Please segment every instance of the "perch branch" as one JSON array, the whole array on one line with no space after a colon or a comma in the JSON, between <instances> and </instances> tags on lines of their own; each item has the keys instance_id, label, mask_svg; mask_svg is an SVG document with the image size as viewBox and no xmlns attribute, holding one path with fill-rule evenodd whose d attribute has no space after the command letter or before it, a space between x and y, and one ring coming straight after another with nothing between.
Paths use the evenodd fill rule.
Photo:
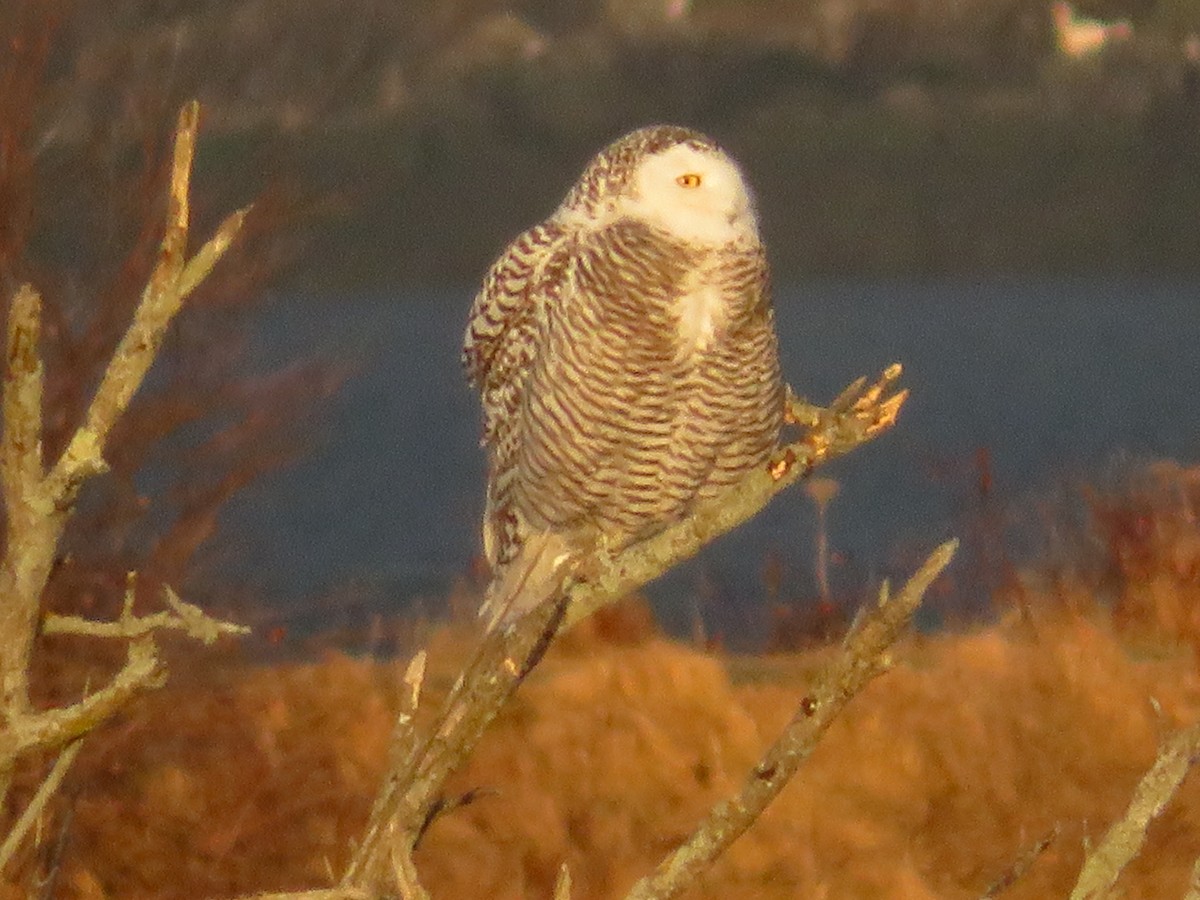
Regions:
<instances>
[{"instance_id":1,"label":"perch branch","mask_svg":"<svg viewBox=\"0 0 1200 900\"><path fill-rule=\"evenodd\" d=\"M447 777L461 766L495 716L537 662L561 624L565 596L560 596L557 603L541 603L512 628L489 633L453 686L428 737L405 756L405 763L391 771L375 802L364 836L342 878L342 886L376 889L397 874L393 847L398 844L409 855L432 817ZM408 890L420 890L415 871L407 871Z\"/></svg>"},{"instance_id":2,"label":"perch branch","mask_svg":"<svg viewBox=\"0 0 1200 900\"><path fill-rule=\"evenodd\" d=\"M1107 896L1125 867L1141 850L1149 825L1173 797L1191 767L1200 757L1200 725L1195 725L1176 734L1166 742L1150 769L1137 786L1130 804L1122 818L1111 826L1098 846L1087 855L1070 900L1094 900Z\"/></svg>"},{"instance_id":3,"label":"perch branch","mask_svg":"<svg viewBox=\"0 0 1200 900\"><path fill-rule=\"evenodd\" d=\"M846 638L841 654L818 676L812 694L804 698L786 730L755 766L738 795L719 803L686 841L659 864L653 873L634 885L626 900L663 900L679 895L760 816L815 748L822 735L847 704L867 684L890 667L889 650L906 629L926 590L952 559L958 541L949 541L935 550L898 595L889 598L885 587L878 603Z\"/></svg>"},{"instance_id":4,"label":"perch branch","mask_svg":"<svg viewBox=\"0 0 1200 900\"><path fill-rule=\"evenodd\" d=\"M509 627L492 630L486 637L449 693L427 739L412 750L394 755L407 757L405 765L394 767L378 795L366 829L341 882L343 886L378 888L397 876L391 847L398 843L410 852L428 824L449 774L459 768L526 674L534 667L565 620L570 624L634 590L698 551L706 543L756 514L775 494L822 463L868 441L891 426L908 392L887 395L902 371L894 364L872 385L860 378L825 411L789 400L789 419L805 431L799 439L783 447L764 471L753 473L732 489L703 503L686 519L649 540L615 553L600 551L563 575L556 585L547 589L547 597Z\"/></svg>"}]
</instances>

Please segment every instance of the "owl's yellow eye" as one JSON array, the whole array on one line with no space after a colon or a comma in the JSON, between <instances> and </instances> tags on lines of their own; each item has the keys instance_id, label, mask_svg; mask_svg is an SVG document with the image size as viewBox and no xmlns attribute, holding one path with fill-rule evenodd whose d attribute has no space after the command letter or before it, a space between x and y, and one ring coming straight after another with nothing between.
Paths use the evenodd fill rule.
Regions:
<instances>
[{"instance_id":1,"label":"owl's yellow eye","mask_svg":"<svg viewBox=\"0 0 1200 900\"><path fill-rule=\"evenodd\" d=\"M695 188L700 186L702 181L701 175L697 173L685 173L677 177L676 181L681 187L688 188Z\"/></svg>"}]
</instances>

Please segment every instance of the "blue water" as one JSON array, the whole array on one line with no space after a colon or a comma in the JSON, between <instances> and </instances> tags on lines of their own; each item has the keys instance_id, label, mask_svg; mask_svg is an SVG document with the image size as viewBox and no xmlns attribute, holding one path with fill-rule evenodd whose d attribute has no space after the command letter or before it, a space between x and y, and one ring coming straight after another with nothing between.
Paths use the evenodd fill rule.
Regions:
<instances>
[{"instance_id":1,"label":"blue water","mask_svg":"<svg viewBox=\"0 0 1200 900\"><path fill-rule=\"evenodd\" d=\"M987 449L996 497L1011 507L1071 479L1086 478L1123 457L1197 459L1200 442L1200 286L1162 283L822 283L776 288L783 368L798 393L825 402L858 374L875 374L892 361L902 361L911 397L895 431L825 470L843 485L829 512L836 589L853 593L880 576L908 569L921 553L964 526L978 505L978 450ZM459 372L458 346L471 292L466 290L393 296L305 299L278 303L260 326L251 365L261 368L311 354L356 364L357 374L331 403L323 432L307 460L241 495L227 516L221 554L229 575L253 579L286 607L354 581L368 605L385 614L419 601L430 613L475 555L484 476L476 402ZM768 556L782 563L785 577L777 599L800 600L812 596L813 505L800 490L778 498L761 516L652 590L663 620L679 631L700 615L711 631L760 632L767 595L761 572Z\"/></svg>"}]
</instances>

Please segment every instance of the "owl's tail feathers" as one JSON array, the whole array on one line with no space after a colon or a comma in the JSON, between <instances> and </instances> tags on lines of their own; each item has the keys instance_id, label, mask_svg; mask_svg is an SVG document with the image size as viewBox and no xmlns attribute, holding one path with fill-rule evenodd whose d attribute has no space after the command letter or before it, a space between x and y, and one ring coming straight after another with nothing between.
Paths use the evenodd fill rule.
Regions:
<instances>
[{"instance_id":1,"label":"owl's tail feathers","mask_svg":"<svg viewBox=\"0 0 1200 900\"><path fill-rule=\"evenodd\" d=\"M494 574L484 596L479 614L486 623L486 630L490 633L498 627L508 627L529 612L545 603L554 602L565 587L568 579L580 561L580 555L561 534L552 532L535 532L526 537L515 557Z\"/></svg>"}]
</instances>

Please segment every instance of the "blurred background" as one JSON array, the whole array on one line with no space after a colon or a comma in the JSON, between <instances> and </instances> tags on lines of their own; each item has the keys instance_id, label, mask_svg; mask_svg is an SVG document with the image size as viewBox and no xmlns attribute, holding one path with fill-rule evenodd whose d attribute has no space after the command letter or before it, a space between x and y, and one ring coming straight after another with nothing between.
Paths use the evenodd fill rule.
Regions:
<instances>
[{"instance_id":1,"label":"blurred background","mask_svg":"<svg viewBox=\"0 0 1200 900\"><path fill-rule=\"evenodd\" d=\"M195 181L197 238L230 209L256 201L247 240L187 312L135 420L117 438L114 483L91 496L57 580L61 589L114 597L133 564L212 606L247 606L272 641L337 631L354 647L397 641L393 616L436 618L469 609L481 581L478 530L484 479L477 406L458 368L458 343L479 277L510 237L551 211L592 154L625 131L654 121L687 124L716 136L746 168L771 256L785 373L797 392L824 403L854 378L902 361L913 395L895 431L821 474L828 479L778 499L761 517L649 591L657 614L670 631L743 648L833 634L882 578L907 570L948 533L967 543L953 576L925 609L927 626L993 612L998 602L1019 603L1029 573L1084 573L1103 590L1125 545L1147 540L1146 506L1194 523L1200 330L1200 6L1187 0L1097 0L1074 7L1045 0L345 0L116 0L101 4L11 1L0 12L0 287L31 278L49 292L63 435L136 295L137 276L152 260L164 144L179 103L194 95L205 107Z\"/></svg>"}]
</instances>

